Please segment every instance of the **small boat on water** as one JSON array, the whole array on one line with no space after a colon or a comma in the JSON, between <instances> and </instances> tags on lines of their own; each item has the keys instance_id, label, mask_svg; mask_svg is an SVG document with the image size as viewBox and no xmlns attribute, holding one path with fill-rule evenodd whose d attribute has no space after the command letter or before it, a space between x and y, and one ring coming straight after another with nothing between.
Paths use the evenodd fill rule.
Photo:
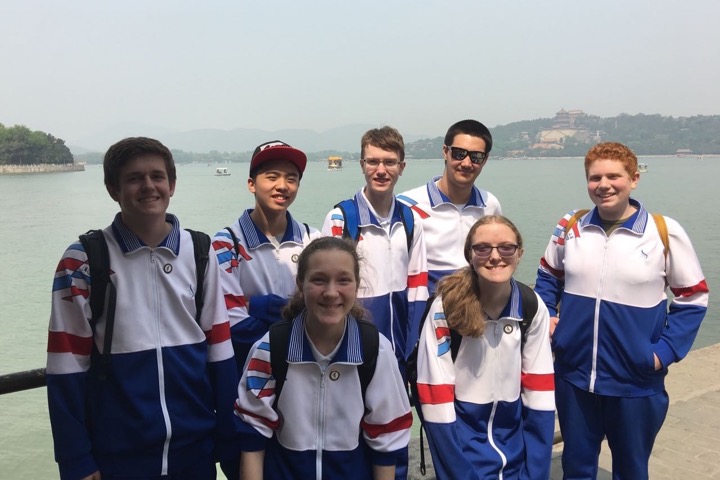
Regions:
<instances>
[{"instance_id":1,"label":"small boat on water","mask_svg":"<svg viewBox=\"0 0 720 480\"><path fill-rule=\"evenodd\" d=\"M227 176L231 175L227 168L223 167L219 168L217 168L215 174L217 176Z\"/></svg>"},{"instance_id":2,"label":"small boat on water","mask_svg":"<svg viewBox=\"0 0 720 480\"><path fill-rule=\"evenodd\" d=\"M332 156L328 157L328 171L333 171L342 169L342 160L343 160L341 156Z\"/></svg>"},{"instance_id":3,"label":"small boat on water","mask_svg":"<svg viewBox=\"0 0 720 480\"><path fill-rule=\"evenodd\" d=\"M638 166L638 172L643 173L647 172L648 171L648 167L647 163L639 163Z\"/></svg>"}]
</instances>

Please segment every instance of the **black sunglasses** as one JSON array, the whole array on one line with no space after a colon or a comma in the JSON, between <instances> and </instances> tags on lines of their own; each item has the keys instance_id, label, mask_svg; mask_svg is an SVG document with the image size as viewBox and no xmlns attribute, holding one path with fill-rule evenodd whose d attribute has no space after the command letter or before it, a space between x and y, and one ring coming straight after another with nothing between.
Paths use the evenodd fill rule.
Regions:
<instances>
[{"instance_id":1,"label":"black sunglasses","mask_svg":"<svg viewBox=\"0 0 720 480\"><path fill-rule=\"evenodd\" d=\"M450 153L452 158L457 161L462 161L469 155L472 163L477 164L481 164L488 158L488 154L486 152L478 151L469 151L465 149L459 147L449 146Z\"/></svg>"}]
</instances>

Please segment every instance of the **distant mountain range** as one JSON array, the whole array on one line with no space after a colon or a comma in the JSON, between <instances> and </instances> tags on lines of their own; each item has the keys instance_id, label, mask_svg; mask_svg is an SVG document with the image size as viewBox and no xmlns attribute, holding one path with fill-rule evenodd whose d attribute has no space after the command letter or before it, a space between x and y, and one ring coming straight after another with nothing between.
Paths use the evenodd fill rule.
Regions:
<instances>
[{"instance_id":1,"label":"distant mountain range","mask_svg":"<svg viewBox=\"0 0 720 480\"><path fill-rule=\"evenodd\" d=\"M104 152L111 145L120 139L131 136L148 136L156 138L172 149L190 152L205 153L213 151L222 152L243 152L252 151L258 145L266 141L281 140L306 152L329 151L343 151L356 152L360 150L360 138L368 130L378 125L358 124L343 126L320 132L308 129L288 129L273 131L240 128L231 130L211 129L201 129L185 131L174 131L169 129L138 124L125 123L116 125L82 138L68 142L70 149L75 155L90 152ZM429 135L417 134L406 134L402 132L406 143L429 137Z\"/></svg>"}]
</instances>

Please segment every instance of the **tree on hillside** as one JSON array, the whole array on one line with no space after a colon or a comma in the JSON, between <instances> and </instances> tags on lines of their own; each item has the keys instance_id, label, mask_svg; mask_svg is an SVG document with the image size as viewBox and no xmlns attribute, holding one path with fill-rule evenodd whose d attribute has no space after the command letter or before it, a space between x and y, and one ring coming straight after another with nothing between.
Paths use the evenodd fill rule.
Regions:
<instances>
[{"instance_id":1,"label":"tree on hillside","mask_svg":"<svg viewBox=\"0 0 720 480\"><path fill-rule=\"evenodd\" d=\"M45 164L73 164L73 156L63 140L55 137L50 134L39 131L33 131L22 125L8 128L0 123L0 165L22 165Z\"/></svg>"}]
</instances>

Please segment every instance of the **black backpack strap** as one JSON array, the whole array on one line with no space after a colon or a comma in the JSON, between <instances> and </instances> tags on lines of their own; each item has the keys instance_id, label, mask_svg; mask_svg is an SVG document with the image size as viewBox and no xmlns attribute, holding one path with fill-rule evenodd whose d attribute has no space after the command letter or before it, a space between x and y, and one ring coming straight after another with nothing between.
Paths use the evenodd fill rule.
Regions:
<instances>
[{"instance_id":1,"label":"black backpack strap","mask_svg":"<svg viewBox=\"0 0 720 480\"><path fill-rule=\"evenodd\" d=\"M191 235L193 243L195 264L196 266L196 277L197 285L195 294L196 314L196 320L199 325L202 310L204 303L204 281L209 259L209 252L211 241L209 236L202 232L190 229L186 229Z\"/></svg>"},{"instance_id":2,"label":"black backpack strap","mask_svg":"<svg viewBox=\"0 0 720 480\"><path fill-rule=\"evenodd\" d=\"M289 345L289 339L292 325L292 321L284 320L270 326L269 332L271 375L275 380L275 400L274 405L276 406L286 378L288 367L287 356Z\"/></svg>"},{"instance_id":3,"label":"black backpack strap","mask_svg":"<svg viewBox=\"0 0 720 480\"><path fill-rule=\"evenodd\" d=\"M360 381L363 400L364 401L367 388L374 375L376 368L379 349L379 334L375 324L366 320L361 319L357 321L362 347L363 363L358 366L358 373Z\"/></svg>"},{"instance_id":4,"label":"black backpack strap","mask_svg":"<svg viewBox=\"0 0 720 480\"><path fill-rule=\"evenodd\" d=\"M521 349L525 345L527 338L527 334L529 327L533 320L538 310L538 304L537 297L533 289L523 283L515 281L520 290L523 317L520 323L521 337Z\"/></svg>"},{"instance_id":5,"label":"black backpack strap","mask_svg":"<svg viewBox=\"0 0 720 480\"><path fill-rule=\"evenodd\" d=\"M226 227L225 230L227 230L232 238L234 251L235 251L236 257L240 258L239 245L239 241L236 235L230 227Z\"/></svg>"},{"instance_id":6,"label":"black backpack strap","mask_svg":"<svg viewBox=\"0 0 720 480\"><path fill-rule=\"evenodd\" d=\"M414 232L414 217L411 209L406 205L396 200L396 206L400 208L400 214L404 229L406 234L407 245L408 255L412 247Z\"/></svg>"},{"instance_id":7,"label":"black backpack strap","mask_svg":"<svg viewBox=\"0 0 720 480\"><path fill-rule=\"evenodd\" d=\"M90 304L92 315L90 323L94 335L95 334L97 321L105 309L105 302L107 297L107 309L103 347L103 352L99 368L98 375L101 380L107 379L111 360L111 351L116 303L116 290L110 278L110 263L108 246L102 230L91 230L84 234L79 236L80 241L86 253L90 270Z\"/></svg>"}]
</instances>

